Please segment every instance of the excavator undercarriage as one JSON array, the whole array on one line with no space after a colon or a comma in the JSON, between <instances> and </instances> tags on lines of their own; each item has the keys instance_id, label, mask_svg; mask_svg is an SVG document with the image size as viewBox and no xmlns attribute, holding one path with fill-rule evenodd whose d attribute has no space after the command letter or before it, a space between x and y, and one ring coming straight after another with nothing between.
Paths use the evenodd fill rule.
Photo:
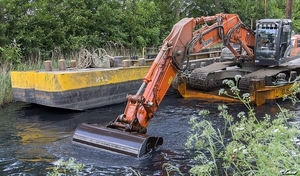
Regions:
<instances>
[{"instance_id":1,"label":"excavator undercarriage","mask_svg":"<svg viewBox=\"0 0 300 176\"><path fill-rule=\"evenodd\" d=\"M252 64L242 64L242 66L234 65L232 61L227 60L220 61L219 59L215 59L217 63L211 63L210 59L194 60L194 62L202 62L202 65L209 65L204 67L197 67L193 66L193 69L186 70L185 72L178 73L177 77L173 80L172 89L177 90L180 95L185 98L197 98L209 100L231 102L240 102L240 101L229 97L225 95L220 95L219 92L220 88L226 89L229 87L222 83L224 79L230 79L235 81L235 76L240 74L241 78L239 80L237 85L241 93L250 93L251 102L255 105L259 106L266 103L268 101L275 101L287 95L291 94L293 90L292 88L294 83L299 82L300 68L300 53L291 57L291 61L272 67L260 66L256 66ZM227 92L231 92L228 88ZM209 60L209 62L205 61Z\"/></svg>"},{"instance_id":2,"label":"excavator undercarriage","mask_svg":"<svg viewBox=\"0 0 300 176\"><path fill-rule=\"evenodd\" d=\"M276 67L266 68L268 67L253 67L249 68L243 67L242 68L235 66L230 66L231 62L221 62L217 63L201 68L197 68L192 71L188 74L184 74L187 78L187 84L193 88L202 91L207 91L216 90L221 88L225 86L222 82L226 79L230 79L234 80L235 75L240 75L241 77L238 84L238 88L244 91L249 91L250 80L256 79L265 80L265 86L273 86L278 85L280 80L286 83L291 82L295 80L295 75L299 75L300 66L296 65L289 65L286 63Z\"/></svg>"}]
</instances>

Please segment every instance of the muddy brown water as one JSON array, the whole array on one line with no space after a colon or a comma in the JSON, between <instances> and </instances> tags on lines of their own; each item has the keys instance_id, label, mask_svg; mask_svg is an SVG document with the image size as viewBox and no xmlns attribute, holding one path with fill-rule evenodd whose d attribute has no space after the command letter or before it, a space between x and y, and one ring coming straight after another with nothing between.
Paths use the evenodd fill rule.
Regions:
<instances>
[{"instance_id":1,"label":"muddy brown water","mask_svg":"<svg viewBox=\"0 0 300 176\"><path fill-rule=\"evenodd\" d=\"M72 136L75 129L81 122L96 123L105 125L110 121L114 119L124 111L125 104L121 104L94 109L83 112L70 111L23 103L13 103L0 110L0 175L45 175L53 169L53 163L60 159L67 160L72 157L78 162L87 165L79 175L135 175L132 170L141 175L167 175L165 171L162 167L164 163L169 163L179 168L182 173L188 175L188 171L192 166L196 164L193 160L193 154L186 152L184 145L188 135L188 130L190 126L188 123L190 117L198 115L200 109L205 109L210 110L211 114L206 119L212 122L214 126L222 128L223 124L222 118L219 117L217 107L220 102L212 102L200 100L189 100L180 98L176 95L172 94L166 96L150 124L148 128L148 134L164 137L164 144L158 150L140 158L133 158L129 156L119 155L98 150L79 146L72 144ZM274 114L278 112L277 104L273 103L268 104L257 108L256 112L259 117L265 114ZM246 110L243 105L237 104L227 104L229 108L229 112L234 115L241 111ZM294 111L298 111L298 108L285 101L281 105Z\"/></svg>"}]
</instances>

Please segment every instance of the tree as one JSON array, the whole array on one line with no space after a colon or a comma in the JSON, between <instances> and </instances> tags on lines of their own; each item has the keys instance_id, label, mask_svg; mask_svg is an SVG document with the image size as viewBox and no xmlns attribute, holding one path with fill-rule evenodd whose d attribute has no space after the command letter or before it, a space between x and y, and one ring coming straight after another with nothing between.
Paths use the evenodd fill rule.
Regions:
<instances>
[{"instance_id":1,"label":"tree","mask_svg":"<svg viewBox=\"0 0 300 176\"><path fill-rule=\"evenodd\" d=\"M158 11L154 1L142 0L136 1L132 1L128 0L123 6L123 9L126 9L124 13L124 17L121 24L123 32L127 34L127 41L126 45L130 47L136 47L138 48L148 46L154 46L159 44L162 40L160 37L160 29L161 19L160 12Z\"/></svg>"},{"instance_id":2,"label":"tree","mask_svg":"<svg viewBox=\"0 0 300 176\"><path fill-rule=\"evenodd\" d=\"M128 48L139 48L147 46L160 46L163 40L170 32L174 24L184 17L198 17L212 15L219 13L237 13L246 25L250 26L252 21L264 18L265 9L264 4L265 0L193 0L167 0L163 1L159 0L75 0L71 1L63 0L0 0L0 46L7 45L15 41L21 47L23 54L28 57L32 55L38 55L43 58L47 58L52 51L58 48L63 52L68 52L82 48L94 48L103 46L108 42L118 43ZM266 9L267 18L285 18L285 7L286 0L267 0ZM300 21L299 0L294 0L293 5L292 15L295 31L300 32Z\"/></svg>"},{"instance_id":3,"label":"tree","mask_svg":"<svg viewBox=\"0 0 300 176\"><path fill-rule=\"evenodd\" d=\"M5 23L5 9L3 8L4 6L5 1L4 3L4 1L0 1L0 47L3 47L7 42L8 44L8 41L5 34L6 34L8 24L7 26L7 23Z\"/></svg>"},{"instance_id":4,"label":"tree","mask_svg":"<svg viewBox=\"0 0 300 176\"><path fill-rule=\"evenodd\" d=\"M293 28L296 33L300 33L300 0L294 0L293 3L292 14Z\"/></svg>"}]
</instances>

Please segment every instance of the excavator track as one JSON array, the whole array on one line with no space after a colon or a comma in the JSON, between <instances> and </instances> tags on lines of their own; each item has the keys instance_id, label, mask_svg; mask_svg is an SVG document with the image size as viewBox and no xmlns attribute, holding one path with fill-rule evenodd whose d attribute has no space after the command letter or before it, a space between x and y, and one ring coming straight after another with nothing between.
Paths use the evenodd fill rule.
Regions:
<instances>
[{"instance_id":1,"label":"excavator track","mask_svg":"<svg viewBox=\"0 0 300 176\"><path fill-rule=\"evenodd\" d=\"M237 68L228 69L232 64L232 62L221 62L219 63L215 63L208 66L207 67L197 68L193 70L188 78L188 84L193 88L200 90L206 91L210 91L215 90L223 86L222 81L225 79L233 79L235 75L240 75L243 77L239 81L238 87L242 90L249 91L249 84L252 79L258 79L265 80L267 86L271 86L273 81L277 80L275 77L280 73L285 73L289 79L290 71L295 71L300 72L300 66L294 65L287 63L280 66L264 68L258 67L251 67L245 64L243 68Z\"/></svg>"},{"instance_id":2,"label":"excavator track","mask_svg":"<svg viewBox=\"0 0 300 176\"><path fill-rule=\"evenodd\" d=\"M286 73L288 78L287 78L288 80L291 71L297 71L298 74L300 70L300 66L296 65L282 64L284 65L273 67L263 68L253 72L245 75L240 79L239 84L239 89L247 91L249 90L249 85L251 80L254 79L261 79L265 80L266 87L267 86L271 86L273 81L275 81L275 78L271 79L280 73Z\"/></svg>"},{"instance_id":3,"label":"excavator track","mask_svg":"<svg viewBox=\"0 0 300 176\"><path fill-rule=\"evenodd\" d=\"M221 82L225 79L234 79L235 75L244 75L249 73L252 72L246 69L240 68L235 65L238 65L234 63L231 61L227 61L229 62L224 62L214 63L206 67L198 68L194 69L188 77L188 84L193 88L200 90L206 91L210 91L215 90L225 85Z\"/></svg>"},{"instance_id":4,"label":"excavator track","mask_svg":"<svg viewBox=\"0 0 300 176\"><path fill-rule=\"evenodd\" d=\"M199 68L197 68L193 70L188 78L188 84L192 87L196 89L203 90L207 91L210 90L218 88L221 85L221 81L223 81L216 75L216 71L222 70L227 68L228 66L232 65L232 62L221 62L217 63L214 63L205 67Z\"/></svg>"}]
</instances>

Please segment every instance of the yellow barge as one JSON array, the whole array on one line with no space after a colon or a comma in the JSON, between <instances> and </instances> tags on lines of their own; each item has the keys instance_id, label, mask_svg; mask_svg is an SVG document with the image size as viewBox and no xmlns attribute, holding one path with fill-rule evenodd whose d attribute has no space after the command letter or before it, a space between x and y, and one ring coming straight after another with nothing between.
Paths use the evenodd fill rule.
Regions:
<instances>
[{"instance_id":1,"label":"yellow barge","mask_svg":"<svg viewBox=\"0 0 300 176\"><path fill-rule=\"evenodd\" d=\"M38 104L46 106L66 109L83 110L120 103L126 101L126 95L130 93L134 94L138 89L141 83L143 77L147 72L154 59L128 59L128 57L120 56L110 57L103 48L97 49L91 54L88 50L84 49L80 51L77 60L70 61L68 68L65 59L58 60L58 68L52 70L52 61L44 61L44 70L28 71L11 71L11 81L14 101L19 101Z\"/></svg>"},{"instance_id":2,"label":"yellow barge","mask_svg":"<svg viewBox=\"0 0 300 176\"><path fill-rule=\"evenodd\" d=\"M12 71L11 74L12 88L14 100L38 104L53 107L57 107L66 109L83 110L119 103L125 101L125 98L128 93L135 93L140 85L142 77L147 73L149 66L138 66L134 67L102 68L91 68L76 70L69 70L61 71L57 70L49 71L42 70L34 71Z\"/></svg>"},{"instance_id":3,"label":"yellow barge","mask_svg":"<svg viewBox=\"0 0 300 176\"><path fill-rule=\"evenodd\" d=\"M70 62L70 67L61 69L60 68L54 69L45 63L45 69L33 71L11 71L11 79L13 95L14 100L42 105L52 107L77 110L83 110L121 103L126 101L126 94L135 94L138 90L142 82L143 77L147 74L149 68L153 61L153 56L146 59L130 59L120 56L116 56L112 59L115 61L105 68L90 67L84 68L72 68ZM205 52L192 55L191 60L201 59L211 57L220 57L220 50L217 51ZM77 61L77 66L80 65L90 66L92 62L90 57L89 63ZM99 64L101 60L99 57L97 62L94 58L94 63Z\"/></svg>"}]
</instances>

